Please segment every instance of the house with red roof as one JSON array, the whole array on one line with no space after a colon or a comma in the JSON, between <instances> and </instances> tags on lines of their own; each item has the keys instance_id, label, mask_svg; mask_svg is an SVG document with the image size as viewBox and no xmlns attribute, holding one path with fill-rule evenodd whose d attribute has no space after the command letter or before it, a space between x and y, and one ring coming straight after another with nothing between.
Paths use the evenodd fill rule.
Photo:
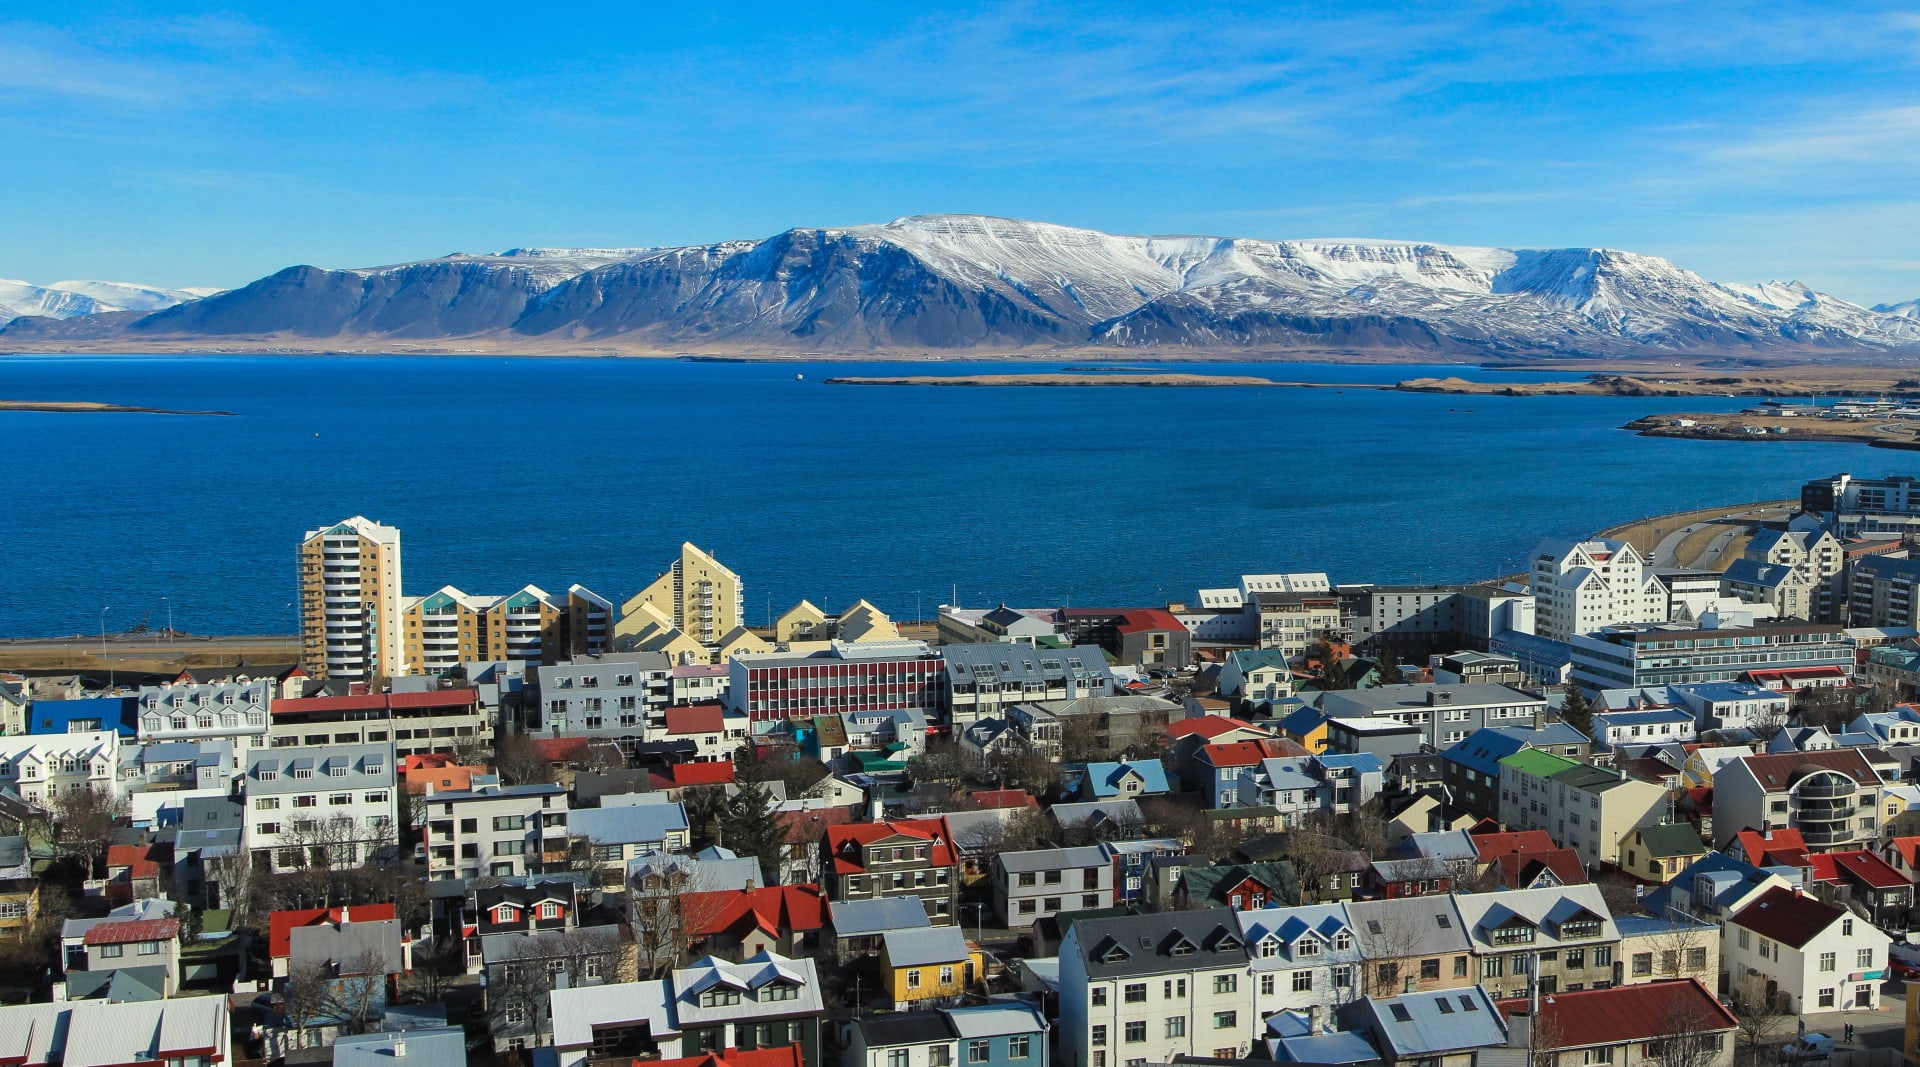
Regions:
<instances>
[{"instance_id":1,"label":"house with red roof","mask_svg":"<svg viewBox=\"0 0 1920 1067\"><path fill-rule=\"evenodd\" d=\"M1501 855L1550 851L1558 847L1547 830L1537 829L1510 831L1486 828L1497 825L1484 821L1468 831L1468 839L1475 849L1477 861L1483 864L1493 863Z\"/></svg>"},{"instance_id":2,"label":"house with red roof","mask_svg":"<svg viewBox=\"0 0 1920 1067\"><path fill-rule=\"evenodd\" d=\"M1186 668L1193 664L1191 632L1171 613L1161 608L1142 608L1125 611L1116 627L1117 646L1114 650L1120 663L1149 668L1163 667Z\"/></svg>"},{"instance_id":3,"label":"house with red roof","mask_svg":"<svg viewBox=\"0 0 1920 1067\"><path fill-rule=\"evenodd\" d=\"M1554 848L1535 851L1502 853L1494 857L1488 872L1501 889L1527 889L1584 884L1589 880L1584 864L1575 850L1567 848Z\"/></svg>"},{"instance_id":4,"label":"house with red roof","mask_svg":"<svg viewBox=\"0 0 1920 1067\"><path fill-rule=\"evenodd\" d=\"M1016 809L1039 809L1038 799L1023 789L999 789L997 790L977 790L969 793L967 798L974 808L981 810Z\"/></svg>"},{"instance_id":5,"label":"house with red roof","mask_svg":"<svg viewBox=\"0 0 1920 1067\"><path fill-rule=\"evenodd\" d=\"M665 740L691 742L695 745L695 761L730 760L741 746L748 743L748 718L739 712L729 715L722 704L714 702L668 707L665 711Z\"/></svg>"},{"instance_id":6,"label":"house with red roof","mask_svg":"<svg viewBox=\"0 0 1920 1067\"><path fill-rule=\"evenodd\" d=\"M1920 836L1901 836L1889 839L1884 845L1882 851L1884 858L1911 882L1920 881Z\"/></svg>"},{"instance_id":7,"label":"house with red roof","mask_svg":"<svg viewBox=\"0 0 1920 1067\"><path fill-rule=\"evenodd\" d=\"M746 1050L731 1048L719 1053L711 1052L692 1057L644 1061L648 1067L804 1067L801 1045L795 1045Z\"/></svg>"},{"instance_id":8,"label":"house with red roof","mask_svg":"<svg viewBox=\"0 0 1920 1067\"><path fill-rule=\"evenodd\" d=\"M1161 743L1164 763L1171 774L1184 777L1186 768L1196 754L1206 745L1271 739L1275 736L1272 732L1242 720L1225 715L1206 714L1173 721L1167 728Z\"/></svg>"},{"instance_id":9,"label":"house with red roof","mask_svg":"<svg viewBox=\"0 0 1920 1067\"><path fill-rule=\"evenodd\" d=\"M736 768L731 759L713 762L683 763L668 766L664 772L656 772L652 777L653 789L662 791L683 789L699 786L723 786L733 784L736 780Z\"/></svg>"},{"instance_id":10,"label":"house with red roof","mask_svg":"<svg viewBox=\"0 0 1920 1067\"><path fill-rule=\"evenodd\" d=\"M1276 742L1264 739L1205 744L1188 763L1185 776L1190 787L1204 796L1209 809L1238 807L1242 805L1237 786L1240 776L1266 759L1282 753Z\"/></svg>"},{"instance_id":11,"label":"house with red roof","mask_svg":"<svg viewBox=\"0 0 1920 1067\"><path fill-rule=\"evenodd\" d=\"M163 995L172 997L179 986L180 926L178 919L165 918L115 920L95 924L86 930L83 940L86 958L85 971L94 972L121 969L156 967L164 970Z\"/></svg>"},{"instance_id":12,"label":"house with red roof","mask_svg":"<svg viewBox=\"0 0 1920 1067\"><path fill-rule=\"evenodd\" d=\"M846 825L854 821L854 811L848 807L826 807L780 812L778 817L786 832L786 844L781 867L781 881L786 884L821 883L823 876L821 865L823 837L829 827Z\"/></svg>"},{"instance_id":13,"label":"house with red roof","mask_svg":"<svg viewBox=\"0 0 1920 1067\"><path fill-rule=\"evenodd\" d=\"M1908 914L1914 899L1914 886L1899 870L1875 853L1860 848L1811 855L1813 877L1816 882L1838 887L1842 903L1852 902L1860 905L1866 910L1869 920L1883 931L1897 937L1905 935L1909 927Z\"/></svg>"},{"instance_id":14,"label":"house with red roof","mask_svg":"<svg viewBox=\"0 0 1920 1067\"><path fill-rule=\"evenodd\" d=\"M1799 830L1808 850L1859 847L1878 838L1882 816L1880 794L1884 783L1871 761L1888 758L1876 749L1834 748L1751 756L1728 763L1714 775L1715 840L1722 848L1741 830L1788 827Z\"/></svg>"},{"instance_id":15,"label":"house with red roof","mask_svg":"<svg viewBox=\"0 0 1920 1067\"><path fill-rule=\"evenodd\" d=\"M828 901L816 884L748 887L742 890L684 893L680 899L681 919L694 956L713 955L738 962L766 950L794 958L819 952L828 922Z\"/></svg>"},{"instance_id":16,"label":"house with red roof","mask_svg":"<svg viewBox=\"0 0 1920 1067\"><path fill-rule=\"evenodd\" d=\"M395 759L417 753L453 753L456 744L490 746L494 740L493 715L480 704L479 691L473 687L406 692L370 693L278 699L271 701L269 733L278 745L285 738L298 738L297 743L312 746L349 743L360 744L389 741L395 745Z\"/></svg>"},{"instance_id":17,"label":"house with red roof","mask_svg":"<svg viewBox=\"0 0 1920 1067\"><path fill-rule=\"evenodd\" d=\"M422 794L430 788L436 792L466 791L472 788L472 776L491 774L487 766L461 765L451 754L433 753L415 753L399 759L397 767L399 782L407 793Z\"/></svg>"},{"instance_id":18,"label":"house with red roof","mask_svg":"<svg viewBox=\"0 0 1920 1067\"><path fill-rule=\"evenodd\" d=\"M108 901L118 904L136 900L162 897L161 872L172 864L172 843L145 842L137 844L109 844L106 858L107 877L104 895Z\"/></svg>"},{"instance_id":19,"label":"house with red roof","mask_svg":"<svg viewBox=\"0 0 1920 1067\"><path fill-rule=\"evenodd\" d=\"M1498 1001L1497 1008L1507 1020L1510 1034L1530 1034L1536 1050L1563 1064L1604 1064L1610 1067L1639 1067L1683 1061L1696 1067L1732 1067L1740 1022L1697 978L1553 993L1535 1005L1527 997Z\"/></svg>"},{"instance_id":20,"label":"house with red roof","mask_svg":"<svg viewBox=\"0 0 1920 1067\"><path fill-rule=\"evenodd\" d=\"M1736 979L1732 995L1765 1001L1781 1013L1803 1015L1848 1010L1879 1010L1880 988L1888 963L1889 935L1848 910L1778 884L1759 893L1724 921L1722 928L1722 970Z\"/></svg>"},{"instance_id":21,"label":"house with red roof","mask_svg":"<svg viewBox=\"0 0 1920 1067\"><path fill-rule=\"evenodd\" d=\"M392 903L326 908L295 909L271 912L269 916L269 953L274 977L287 978L291 955L291 933L294 929L330 924L346 924L357 921L383 921L396 919L396 908Z\"/></svg>"},{"instance_id":22,"label":"house with red roof","mask_svg":"<svg viewBox=\"0 0 1920 1067\"><path fill-rule=\"evenodd\" d=\"M1812 869L1811 857L1799 830L1784 827L1767 831L1743 830L1735 834L1725 851L1730 855L1758 868L1787 867L1808 872Z\"/></svg>"},{"instance_id":23,"label":"house with red roof","mask_svg":"<svg viewBox=\"0 0 1920 1067\"><path fill-rule=\"evenodd\" d=\"M829 898L837 902L904 897L918 898L934 925L956 922L961 863L946 817L830 825L822 838L822 867Z\"/></svg>"}]
</instances>

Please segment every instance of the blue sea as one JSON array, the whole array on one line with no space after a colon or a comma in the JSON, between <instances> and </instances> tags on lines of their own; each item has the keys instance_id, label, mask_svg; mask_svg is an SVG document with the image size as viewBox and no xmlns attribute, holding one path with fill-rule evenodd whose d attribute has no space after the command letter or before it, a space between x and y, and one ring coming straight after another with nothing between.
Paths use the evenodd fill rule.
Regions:
<instances>
[{"instance_id":1,"label":"blue sea","mask_svg":"<svg viewBox=\"0 0 1920 1067\"><path fill-rule=\"evenodd\" d=\"M358 513L402 528L406 592L419 595L448 582L478 595L579 582L617 602L639 589L692 540L744 576L750 621L760 622L804 597L832 611L864 596L898 617L930 617L938 604L1129 605L1183 598L1251 571L1325 570L1337 581L1416 582L1477 579L1514 571L1541 537L1582 535L1644 514L1794 494L1808 476L1910 469L1910 457L1846 444L1738 444L1635 437L1617 427L1647 413L1744 407L1746 400L1474 397L1326 389L957 388L824 386L826 376L1051 370L1076 364L709 362L671 360L462 357L11 357L0 358L0 397L235 411L237 418L0 412L0 637L90 633L150 619L196 633L292 632L296 546L306 530ZM1448 374L1491 380L1538 380L1539 374L1483 372L1468 366L1184 365L1172 369L1351 384Z\"/></svg>"}]
</instances>

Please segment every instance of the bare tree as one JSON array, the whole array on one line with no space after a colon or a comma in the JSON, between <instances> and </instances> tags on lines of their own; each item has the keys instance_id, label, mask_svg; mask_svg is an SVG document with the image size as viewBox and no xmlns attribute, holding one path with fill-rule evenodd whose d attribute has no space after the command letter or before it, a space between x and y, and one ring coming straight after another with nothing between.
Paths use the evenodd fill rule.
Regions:
<instances>
[{"instance_id":1,"label":"bare tree","mask_svg":"<svg viewBox=\"0 0 1920 1067\"><path fill-rule=\"evenodd\" d=\"M555 773L551 762L534 746L526 735L517 732L505 731L496 736L494 766L505 782L512 785L531 784L547 784L555 781Z\"/></svg>"},{"instance_id":2,"label":"bare tree","mask_svg":"<svg viewBox=\"0 0 1920 1067\"><path fill-rule=\"evenodd\" d=\"M1004 852L1015 852L1054 848L1054 826L1038 808L1025 808L1007 818L983 835L982 850L989 857Z\"/></svg>"},{"instance_id":3,"label":"bare tree","mask_svg":"<svg viewBox=\"0 0 1920 1067\"><path fill-rule=\"evenodd\" d=\"M348 1034L366 1034L384 1007L384 993L390 962L379 949L368 948L346 959L334 961L332 968L332 980L326 984L326 1015L331 1019L338 1020Z\"/></svg>"},{"instance_id":4,"label":"bare tree","mask_svg":"<svg viewBox=\"0 0 1920 1067\"><path fill-rule=\"evenodd\" d=\"M333 979L331 968L322 960L305 960L291 965L288 978L282 990L285 1013L290 1023L295 1047L306 1047L312 1037L310 1030L328 1019L332 994L329 987Z\"/></svg>"},{"instance_id":5,"label":"bare tree","mask_svg":"<svg viewBox=\"0 0 1920 1067\"><path fill-rule=\"evenodd\" d=\"M1680 918L1670 918L1647 939L1656 975L1664 979L1697 978L1704 982L1714 982L1717 970L1713 962L1713 949L1719 940L1717 927Z\"/></svg>"},{"instance_id":6,"label":"bare tree","mask_svg":"<svg viewBox=\"0 0 1920 1067\"><path fill-rule=\"evenodd\" d=\"M1768 988L1769 982L1765 976L1751 969L1732 976L1729 993L1738 1022L1736 1033L1746 1050L1748 1065L1756 1065L1793 1027L1795 1017L1785 1012L1781 996Z\"/></svg>"},{"instance_id":7,"label":"bare tree","mask_svg":"<svg viewBox=\"0 0 1920 1067\"><path fill-rule=\"evenodd\" d=\"M1346 872L1352 864L1353 849L1345 842L1328 834L1304 828L1297 828L1287 833L1285 851L1299 878L1303 902L1318 902L1330 878Z\"/></svg>"},{"instance_id":8,"label":"bare tree","mask_svg":"<svg viewBox=\"0 0 1920 1067\"><path fill-rule=\"evenodd\" d=\"M641 978L661 977L683 962L700 934L728 904L724 893L713 891L697 874L679 866L644 872L629 887L630 924Z\"/></svg>"},{"instance_id":9,"label":"bare tree","mask_svg":"<svg viewBox=\"0 0 1920 1067\"><path fill-rule=\"evenodd\" d=\"M614 930L600 927L558 930L519 939L511 950L511 957L489 973L487 1005L496 1036L512 1036L525 1026L536 1048L543 1042L549 996L564 976L569 987L619 980L623 977L619 934Z\"/></svg>"},{"instance_id":10,"label":"bare tree","mask_svg":"<svg viewBox=\"0 0 1920 1067\"><path fill-rule=\"evenodd\" d=\"M1495 864L1482 864L1476 855L1455 855L1438 860L1439 876L1445 879L1452 891L1467 893L1483 891L1499 887Z\"/></svg>"},{"instance_id":11,"label":"bare tree","mask_svg":"<svg viewBox=\"0 0 1920 1067\"><path fill-rule=\"evenodd\" d=\"M1080 714L1060 717L1062 754L1065 760L1071 762L1083 762L1107 758L1111 753L1109 747L1101 737L1098 716L1093 714Z\"/></svg>"},{"instance_id":12,"label":"bare tree","mask_svg":"<svg viewBox=\"0 0 1920 1067\"><path fill-rule=\"evenodd\" d=\"M237 851L231 854L214 857L205 861L205 879L209 886L219 886L218 906L233 909L232 929L241 929L252 926L254 918L252 885L254 876L254 867L251 856L246 851Z\"/></svg>"},{"instance_id":13,"label":"bare tree","mask_svg":"<svg viewBox=\"0 0 1920 1067\"><path fill-rule=\"evenodd\" d=\"M128 809L126 802L115 798L110 790L93 785L57 793L50 799L54 843L68 853L82 856L88 861L88 878L98 872L107 850L112 833Z\"/></svg>"},{"instance_id":14,"label":"bare tree","mask_svg":"<svg viewBox=\"0 0 1920 1067\"><path fill-rule=\"evenodd\" d=\"M1762 707L1752 720L1750 727L1763 748L1767 745L1786 727L1788 720L1788 713L1785 708L1770 703Z\"/></svg>"},{"instance_id":15,"label":"bare tree","mask_svg":"<svg viewBox=\"0 0 1920 1067\"><path fill-rule=\"evenodd\" d=\"M1674 996L1664 1000L1660 1034L1651 1044L1653 1056L1664 1067L1713 1067L1718 1062L1723 1038L1718 1029L1724 1024L1715 1014L1701 1005L1696 997Z\"/></svg>"},{"instance_id":16,"label":"bare tree","mask_svg":"<svg viewBox=\"0 0 1920 1067\"><path fill-rule=\"evenodd\" d=\"M1561 1050L1565 1042L1564 1030L1560 1022L1557 1012L1544 1005L1539 1013L1527 1015L1528 1035L1527 1047L1530 1067L1558 1067Z\"/></svg>"},{"instance_id":17,"label":"bare tree","mask_svg":"<svg viewBox=\"0 0 1920 1067\"><path fill-rule=\"evenodd\" d=\"M1389 902L1369 902L1366 906L1350 905L1349 911L1355 924L1355 935L1361 949L1361 991L1370 996L1392 996L1403 992L1403 979L1418 976L1420 960L1416 951L1422 942L1424 933L1413 912L1403 906L1394 906Z\"/></svg>"}]
</instances>

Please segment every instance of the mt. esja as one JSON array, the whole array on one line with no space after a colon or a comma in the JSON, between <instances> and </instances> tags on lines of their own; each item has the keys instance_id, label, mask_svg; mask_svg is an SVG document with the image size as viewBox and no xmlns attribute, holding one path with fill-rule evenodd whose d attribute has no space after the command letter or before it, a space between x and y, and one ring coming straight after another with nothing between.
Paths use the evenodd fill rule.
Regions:
<instances>
[{"instance_id":1,"label":"mt. esja","mask_svg":"<svg viewBox=\"0 0 1920 1067\"><path fill-rule=\"evenodd\" d=\"M0 327L0 345L10 349L170 350L203 345L231 349L448 348L530 351L874 353L973 350L981 352L1106 348L1254 354L1282 350L1404 350L1412 354L1651 354L1655 352L1869 352L1920 346L1920 319L1904 306L1870 310L1793 283L1715 284L1660 258L1606 249L1524 250L1358 240L1273 241L1194 236L1137 237L991 217L936 214L839 229L793 229L762 240L651 249L524 249L356 269L293 266L246 286L153 310L106 311L63 318L31 313Z\"/></svg>"}]
</instances>

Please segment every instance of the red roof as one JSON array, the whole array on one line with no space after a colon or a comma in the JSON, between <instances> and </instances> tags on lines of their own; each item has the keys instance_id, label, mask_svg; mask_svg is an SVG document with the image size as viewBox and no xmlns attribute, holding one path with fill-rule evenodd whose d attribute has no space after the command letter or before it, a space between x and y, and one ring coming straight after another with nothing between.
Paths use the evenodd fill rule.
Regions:
<instances>
[{"instance_id":1,"label":"red roof","mask_svg":"<svg viewBox=\"0 0 1920 1067\"><path fill-rule=\"evenodd\" d=\"M1677 1022L1697 1031L1710 1033L1734 1029L1739 1022L1697 979L1689 978L1599 989L1557 993L1541 999L1539 1024L1533 1032L1553 1035L1553 1045L1560 1049L1643 1042L1673 1033ZM1529 1002L1525 997L1500 1001L1497 1008L1507 1017L1528 1014Z\"/></svg>"},{"instance_id":2,"label":"red roof","mask_svg":"<svg viewBox=\"0 0 1920 1067\"><path fill-rule=\"evenodd\" d=\"M1038 807L1037 799L1025 791L1019 789L978 790L969 794L969 798L979 809L1034 808Z\"/></svg>"},{"instance_id":3,"label":"red roof","mask_svg":"<svg viewBox=\"0 0 1920 1067\"><path fill-rule=\"evenodd\" d=\"M667 708L665 713L666 729L669 734L724 733L724 709L717 703L675 706Z\"/></svg>"},{"instance_id":4,"label":"red roof","mask_svg":"<svg viewBox=\"0 0 1920 1067\"><path fill-rule=\"evenodd\" d=\"M1890 842L1910 867L1920 867L1920 836L1893 837Z\"/></svg>"},{"instance_id":5,"label":"red roof","mask_svg":"<svg viewBox=\"0 0 1920 1067\"><path fill-rule=\"evenodd\" d=\"M470 707L478 703L478 690L469 688L430 691L274 699L269 707L272 715L444 707L457 708Z\"/></svg>"},{"instance_id":6,"label":"red roof","mask_svg":"<svg viewBox=\"0 0 1920 1067\"><path fill-rule=\"evenodd\" d=\"M827 917L827 902L816 884L773 886L735 891L694 892L681 895L680 908L689 935L701 937L730 931L742 936L756 928L770 933L816 931L825 928Z\"/></svg>"},{"instance_id":7,"label":"red roof","mask_svg":"<svg viewBox=\"0 0 1920 1067\"><path fill-rule=\"evenodd\" d=\"M396 919L395 904L388 903L350 906L346 908L326 908L298 909L272 912L269 917L269 941L270 955L274 958L290 956L290 934L292 929L330 922L373 921Z\"/></svg>"},{"instance_id":8,"label":"red roof","mask_svg":"<svg viewBox=\"0 0 1920 1067\"><path fill-rule=\"evenodd\" d=\"M1810 866L1809 854L1800 831L1790 828L1779 828L1766 832L1744 830L1737 832L1735 839L1747 863L1757 867L1783 866L1805 868Z\"/></svg>"},{"instance_id":9,"label":"red roof","mask_svg":"<svg viewBox=\"0 0 1920 1067\"><path fill-rule=\"evenodd\" d=\"M153 846L145 844L135 844L109 845L106 862L109 869L125 867L129 869L131 878L135 880L159 876L160 864L153 856Z\"/></svg>"},{"instance_id":10,"label":"red roof","mask_svg":"<svg viewBox=\"0 0 1920 1067\"><path fill-rule=\"evenodd\" d=\"M1763 936L1799 948L1824 931L1845 914L1841 909L1821 902L1813 897L1801 895L1784 886L1775 886L1767 890L1732 917L1731 921Z\"/></svg>"},{"instance_id":11,"label":"red roof","mask_svg":"<svg viewBox=\"0 0 1920 1067\"><path fill-rule=\"evenodd\" d=\"M1171 613L1162 609L1136 609L1126 613L1117 629L1122 633L1131 633L1163 630L1185 632L1187 628Z\"/></svg>"},{"instance_id":12,"label":"red roof","mask_svg":"<svg viewBox=\"0 0 1920 1067\"><path fill-rule=\"evenodd\" d=\"M174 939L178 936L179 920L172 918L110 922L95 925L86 932L84 939L85 945L109 945Z\"/></svg>"},{"instance_id":13,"label":"red roof","mask_svg":"<svg viewBox=\"0 0 1920 1067\"><path fill-rule=\"evenodd\" d=\"M722 1053L706 1053L699 1056L664 1060L635 1060L632 1067L804 1067L799 1044L785 1047L750 1050L729 1049Z\"/></svg>"},{"instance_id":14,"label":"red roof","mask_svg":"<svg viewBox=\"0 0 1920 1067\"><path fill-rule=\"evenodd\" d=\"M1581 885L1589 881L1585 867L1576 851L1569 848L1556 848L1542 851L1501 854L1493 859L1502 885L1511 889L1524 888L1538 876L1542 867L1551 872L1561 885Z\"/></svg>"},{"instance_id":15,"label":"red roof","mask_svg":"<svg viewBox=\"0 0 1920 1067\"><path fill-rule=\"evenodd\" d=\"M529 748L541 758L550 763L585 762L589 756L588 738L582 737L550 737L546 738L528 737L526 741Z\"/></svg>"},{"instance_id":16,"label":"red roof","mask_svg":"<svg viewBox=\"0 0 1920 1067\"><path fill-rule=\"evenodd\" d=\"M1275 753L1270 745L1263 741L1241 741L1222 744L1209 744L1203 747L1202 754L1211 765L1217 768L1253 766Z\"/></svg>"},{"instance_id":17,"label":"red roof","mask_svg":"<svg viewBox=\"0 0 1920 1067\"><path fill-rule=\"evenodd\" d=\"M1225 733L1240 730L1252 731L1257 734L1268 735L1268 731L1244 721L1232 717L1212 715L1204 715L1185 718L1169 724L1166 730L1167 736L1176 740L1189 735L1197 735L1210 739L1216 738Z\"/></svg>"},{"instance_id":18,"label":"red roof","mask_svg":"<svg viewBox=\"0 0 1920 1067\"><path fill-rule=\"evenodd\" d=\"M781 812L778 818L787 831L786 840L791 844L816 843L821 839L827 827L851 823L853 816L852 810L845 807Z\"/></svg>"},{"instance_id":19,"label":"red roof","mask_svg":"<svg viewBox=\"0 0 1920 1067\"><path fill-rule=\"evenodd\" d=\"M1552 851L1557 845L1545 830L1537 830L1501 831L1470 836L1477 850L1477 859L1483 863L1492 861L1495 857L1515 853Z\"/></svg>"},{"instance_id":20,"label":"red roof","mask_svg":"<svg viewBox=\"0 0 1920 1067\"><path fill-rule=\"evenodd\" d=\"M1911 882L1894 867L1879 856L1869 851L1854 849L1812 856L1816 878L1822 881L1838 881L1844 875L1876 890L1911 886Z\"/></svg>"},{"instance_id":21,"label":"red roof","mask_svg":"<svg viewBox=\"0 0 1920 1067\"><path fill-rule=\"evenodd\" d=\"M836 874L859 873L864 871L864 854L858 846L865 846L896 836L925 840L933 843L928 855L931 865L952 867L956 863L950 844L952 836L945 817L934 819L925 819L860 823L829 827L826 832L827 844L832 855Z\"/></svg>"},{"instance_id":22,"label":"red roof","mask_svg":"<svg viewBox=\"0 0 1920 1067\"><path fill-rule=\"evenodd\" d=\"M730 761L680 763L669 767L665 775L655 774L653 778L658 788L667 789L704 785L718 785L731 783L736 780L735 765Z\"/></svg>"}]
</instances>

